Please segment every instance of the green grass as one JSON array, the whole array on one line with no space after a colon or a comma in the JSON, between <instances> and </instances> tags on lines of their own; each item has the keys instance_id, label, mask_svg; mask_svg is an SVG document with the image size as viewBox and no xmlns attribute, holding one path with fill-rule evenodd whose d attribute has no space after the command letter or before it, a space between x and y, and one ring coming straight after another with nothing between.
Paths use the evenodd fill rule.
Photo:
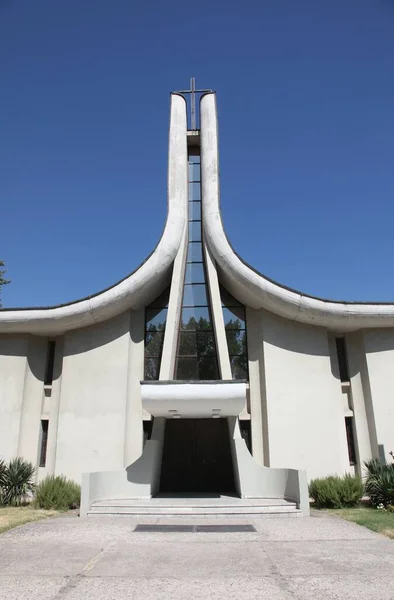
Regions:
<instances>
[{"instance_id":1,"label":"green grass","mask_svg":"<svg viewBox=\"0 0 394 600\"><path fill-rule=\"evenodd\" d=\"M53 510L49 510L35 509L29 506L17 507L10 507L0 507L0 533L4 532L15 527L31 522L36 521L59 514L59 511Z\"/></svg>"},{"instance_id":2,"label":"green grass","mask_svg":"<svg viewBox=\"0 0 394 600\"><path fill-rule=\"evenodd\" d=\"M358 507L356 508L335 509L327 511L347 520L354 522L371 530L384 535L394 540L394 514L386 511L363 507Z\"/></svg>"}]
</instances>

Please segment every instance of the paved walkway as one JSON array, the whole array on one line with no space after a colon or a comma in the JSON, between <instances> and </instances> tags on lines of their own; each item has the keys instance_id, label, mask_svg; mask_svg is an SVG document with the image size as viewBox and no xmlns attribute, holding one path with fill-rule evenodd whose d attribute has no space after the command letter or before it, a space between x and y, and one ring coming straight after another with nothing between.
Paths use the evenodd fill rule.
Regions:
<instances>
[{"instance_id":1,"label":"paved walkway","mask_svg":"<svg viewBox=\"0 0 394 600\"><path fill-rule=\"evenodd\" d=\"M30 524L0 535L0 600L124 600L169 599L173 600L216 599L225 600L358 599L365 597L383 600L394 600L394 542L358 526L333 517L315 516L308 518L273 518L248 520L256 527L257 533L137 533L132 531L137 523L191 523L190 519L136 519L120 517L91 518L83 520L71 515ZM218 523L218 518L203 519L203 524ZM226 519L225 523L237 523L237 519Z\"/></svg>"}]
</instances>

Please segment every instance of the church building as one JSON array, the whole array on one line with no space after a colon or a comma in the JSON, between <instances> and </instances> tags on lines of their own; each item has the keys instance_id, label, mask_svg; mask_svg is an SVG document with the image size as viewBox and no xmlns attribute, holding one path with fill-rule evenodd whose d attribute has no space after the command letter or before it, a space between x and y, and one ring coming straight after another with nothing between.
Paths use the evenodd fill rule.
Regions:
<instances>
[{"instance_id":1,"label":"church building","mask_svg":"<svg viewBox=\"0 0 394 600\"><path fill-rule=\"evenodd\" d=\"M36 465L38 481L50 474L62 474L82 484L81 515L87 515L95 502L111 499L146 499L159 495L227 494L246 499L274 499L293 502L305 515L309 510L307 481L318 476L363 472L363 462L372 457L390 458L389 452L394 449L394 304L341 302L312 297L277 283L252 268L233 250L224 230L220 210L220 196L218 124L215 92L195 89L171 93L168 157L168 214L162 237L150 256L128 276L106 290L61 306L0 310L0 458L23 457Z\"/></svg>"}]
</instances>

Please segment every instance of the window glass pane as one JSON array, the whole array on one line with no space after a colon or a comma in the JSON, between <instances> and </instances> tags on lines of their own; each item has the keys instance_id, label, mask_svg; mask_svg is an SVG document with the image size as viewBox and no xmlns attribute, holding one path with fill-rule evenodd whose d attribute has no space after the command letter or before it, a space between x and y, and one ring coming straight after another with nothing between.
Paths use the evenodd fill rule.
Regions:
<instances>
[{"instance_id":1,"label":"window glass pane","mask_svg":"<svg viewBox=\"0 0 394 600\"><path fill-rule=\"evenodd\" d=\"M202 263L190 263L186 265L185 283L205 283L205 277L203 265Z\"/></svg>"},{"instance_id":2,"label":"window glass pane","mask_svg":"<svg viewBox=\"0 0 394 600\"><path fill-rule=\"evenodd\" d=\"M181 332L180 335L179 340L178 355L180 356L184 355L191 356L197 356L197 345L196 332Z\"/></svg>"},{"instance_id":3,"label":"window glass pane","mask_svg":"<svg viewBox=\"0 0 394 600\"><path fill-rule=\"evenodd\" d=\"M243 354L247 354L246 341L246 332L243 330L233 330L229 329L231 330L226 330L226 334L228 350L230 356Z\"/></svg>"},{"instance_id":4,"label":"window glass pane","mask_svg":"<svg viewBox=\"0 0 394 600\"><path fill-rule=\"evenodd\" d=\"M197 354L199 358L206 357L211 357L212 355L216 355L215 341L213 332L199 331L195 333L197 346Z\"/></svg>"},{"instance_id":5,"label":"window glass pane","mask_svg":"<svg viewBox=\"0 0 394 600\"><path fill-rule=\"evenodd\" d=\"M192 221L194 222L189 222L189 240L190 242L195 241L201 241L201 222L200 222Z\"/></svg>"},{"instance_id":6,"label":"window glass pane","mask_svg":"<svg viewBox=\"0 0 394 600\"><path fill-rule=\"evenodd\" d=\"M212 356L208 356L200 358L198 362L198 380L218 380L218 369L217 364L216 355Z\"/></svg>"},{"instance_id":7,"label":"window glass pane","mask_svg":"<svg viewBox=\"0 0 394 600\"><path fill-rule=\"evenodd\" d=\"M164 337L164 333L160 332L161 333L155 332L149 332L145 334L145 356L159 357L161 354L162 346Z\"/></svg>"},{"instance_id":8,"label":"window glass pane","mask_svg":"<svg viewBox=\"0 0 394 600\"><path fill-rule=\"evenodd\" d=\"M237 356L230 358L232 373L232 379L248 379L248 370L246 354L241 356Z\"/></svg>"},{"instance_id":9,"label":"window glass pane","mask_svg":"<svg viewBox=\"0 0 394 600\"><path fill-rule=\"evenodd\" d=\"M226 290L221 286L220 287L220 291L222 303L222 306L244 306L239 302Z\"/></svg>"},{"instance_id":10,"label":"window glass pane","mask_svg":"<svg viewBox=\"0 0 394 600\"><path fill-rule=\"evenodd\" d=\"M192 182L199 182L200 180L200 164L198 163L189 163L189 181Z\"/></svg>"},{"instance_id":11,"label":"window glass pane","mask_svg":"<svg viewBox=\"0 0 394 600\"><path fill-rule=\"evenodd\" d=\"M168 305L169 298L170 288L167 288L155 301L151 303L150 307L167 307Z\"/></svg>"},{"instance_id":12,"label":"window glass pane","mask_svg":"<svg viewBox=\"0 0 394 600\"><path fill-rule=\"evenodd\" d=\"M345 423L347 439L348 449L348 453L350 465L353 465L357 463L356 456L353 428L353 417L345 417Z\"/></svg>"},{"instance_id":13,"label":"window glass pane","mask_svg":"<svg viewBox=\"0 0 394 600\"><path fill-rule=\"evenodd\" d=\"M177 363L177 369L176 378L179 380L218 380L218 371L216 357L214 356L207 357L200 358L188 357L179 357Z\"/></svg>"},{"instance_id":14,"label":"window glass pane","mask_svg":"<svg viewBox=\"0 0 394 600\"><path fill-rule=\"evenodd\" d=\"M153 309L146 309L146 331L152 331L156 330L159 331L164 331L166 322L168 309L155 308Z\"/></svg>"},{"instance_id":15,"label":"window glass pane","mask_svg":"<svg viewBox=\"0 0 394 600\"><path fill-rule=\"evenodd\" d=\"M213 332L207 332L203 331L191 332L181 331L180 333L178 353L179 356L196 356L200 357L207 356L211 356L215 354L215 341Z\"/></svg>"},{"instance_id":16,"label":"window glass pane","mask_svg":"<svg viewBox=\"0 0 394 600\"><path fill-rule=\"evenodd\" d=\"M177 362L176 379L181 380L199 380L198 373L198 358L185 358L179 357Z\"/></svg>"},{"instance_id":17,"label":"window glass pane","mask_svg":"<svg viewBox=\"0 0 394 600\"><path fill-rule=\"evenodd\" d=\"M48 438L48 429L49 421L47 420L41 420L41 440L40 459L39 466L41 467L45 467L46 465L47 446Z\"/></svg>"},{"instance_id":18,"label":"window glass pane","mask_svg":"<svg viewBox=\"0 0 394 600\"><path fill-rule=\"evenodd\" d=\"M184 286L184 291L183 306L207 306L207 299L206 288L205 284L193 284Z\"/></svg>"},{"instance_id":19,"label":"window glass pane","mask_svg":"<svg viewBox=\"0 0 394 600\"><path fill-rule=\"evenodd\" d=\"M159 380L160 359L158 358L145 358L144 377L145 380Z\"/></svg>"},{"instance_id":20,"label":"window glass pane","mask_svg":"<svg viewBox=\"0 0 394 600\"><path fill-rule=\"evenodd\" d=\"M51 385L53 381L54 367L56 345L56 341L49 341L47 347L46 369L45 373L44 384L47 385Z\"/></svg>"},{"instance_id":21,"label":"window glass pane","mask_svg":"<svg viewBox=\"0 0 394 600\"><path fill-rule=\"evenodd\" d=\"M240 419L239 424L241 436L245 441L247 447L250 453L252 454L251 436L251 421L249 420Z\"/></svg>"},{"instance_id":22,"label":"window glass pane","mask_svg":"<svg viewBox=\"0 0 394 600\"><path fill-rule=\"evenodd\" d=\"M197 200L201 200L201 184L199 183L189 183L189 201Z\"/></svg>"},{"instance_id":23,"label":"window glass pane","mask_svg":"<svg viewBox=\"0 0 394 600\"><path fill-rule=\"evenodd\" d=\"M202 220L201 219L201 202L197 202L196 201L192 202L189 202L189 220L196 221Z\"/></svg>"},{"instance_id":24,"label":"window glass pane","mask_svg":"<svg viewBox=\"0 0 394 600\"><path fill-rule=\"evenodd\" d=\"M197 148L197 153L193 153L192 149L191 151L190 149L189 157L188 159L189 163L200 163L200 156L199 151Z\"/></svg>"},{"instance_id":25,"label":"window glass pane","mask_svg":"<svg viewBox=\"0 0 394 600\"><path fill-rule=\"evenodd\" d=\"M200 262L203 260L202 255L202 244L198 242L189 243L188 248L187 262Z\"/></svg>"},{"instance_id":26,"label":"window glass pane","mask_svg":"<svg viewBox=\"0 0 394 600\"><path fill-rule=\"evenodd\" d=\"M191 308L182 308L182 314L181 329L186 330L208 330L212 329L212 325L211 321L208 307L195 307Z\"/></svg>"},{"instance_id":27,"label":"window glass pane","mask_svg":"<svg viewBox=\"0 0 394 600\"><path fill-rule=\"evenodd\" d=\"M349 375L347 361L345 338L336 338L336 343L338 362L340 378L341 382L346 382L350 380Z\"/></svg>"},{"instance_id":28,"label":"window glass pane","mask_svg":"<svg viewBox=\"0 0 394 600\"><path fill-rule=\"evenodd\" d=\"M244 307L234 307L230 308L223 308L223 316L226 329L236 329L245 328L245 311Z\"/></svg>"}]
</instances>

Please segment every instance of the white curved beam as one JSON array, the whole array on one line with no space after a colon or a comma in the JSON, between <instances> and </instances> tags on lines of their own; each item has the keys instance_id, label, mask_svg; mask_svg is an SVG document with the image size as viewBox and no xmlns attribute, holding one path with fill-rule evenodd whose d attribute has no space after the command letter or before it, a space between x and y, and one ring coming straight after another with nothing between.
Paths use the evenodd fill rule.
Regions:
<instances>
[{"instance_id":1,"label":"white curved beam","mask_svg":"<svg viewBox=\"0 0 394 600\"><path fill-rule=\"evenodd\" d=\"M141 386L141 399L143 408L155 417L178 418L220 418L239 415L245 406L246 398L246 382L223 381L221 382L157 382L153 383L145 382Z\"/></svg>"},{"instance_id":2,"label":"white curved beam","mask_svg":"<svg viewBox=\"0 0 394 600\"><path fill-rule=\"evenodd\" d=\"M220 203L217 114L215 93L202 96L200 104L201 117L201 156L203 223L205 238L220 269L223 281L230 291L243 303L257 309L264 308L283 317L300 322L322 326L339 331L348 331L365 328L394 326L394 304L339 302L310 297L299 292L285 288L263 276L241 260L231 247L224 232L220 211Z\"/></svg>"},{"instance_id":3,"label":"white curved beam","mask_svg":"<svg viewBox=\"0 0 394 600\"><path fill-rule=\"evenodd\" d=\"M42 335L57 335L69 330L83 327L107 320L126 310L143 306L154 300L166 284L171 266L178 250L186 224L187 198L187 134L186 103L183 97L173 94L171 98L169 140L168 185L168 215L164 231L158 245L148 259L132 274L114 286L94 296L62 306L48 308L5 310L0 311L0 332L13 332L32 333Z\"/></svg>"}]
</instances>

